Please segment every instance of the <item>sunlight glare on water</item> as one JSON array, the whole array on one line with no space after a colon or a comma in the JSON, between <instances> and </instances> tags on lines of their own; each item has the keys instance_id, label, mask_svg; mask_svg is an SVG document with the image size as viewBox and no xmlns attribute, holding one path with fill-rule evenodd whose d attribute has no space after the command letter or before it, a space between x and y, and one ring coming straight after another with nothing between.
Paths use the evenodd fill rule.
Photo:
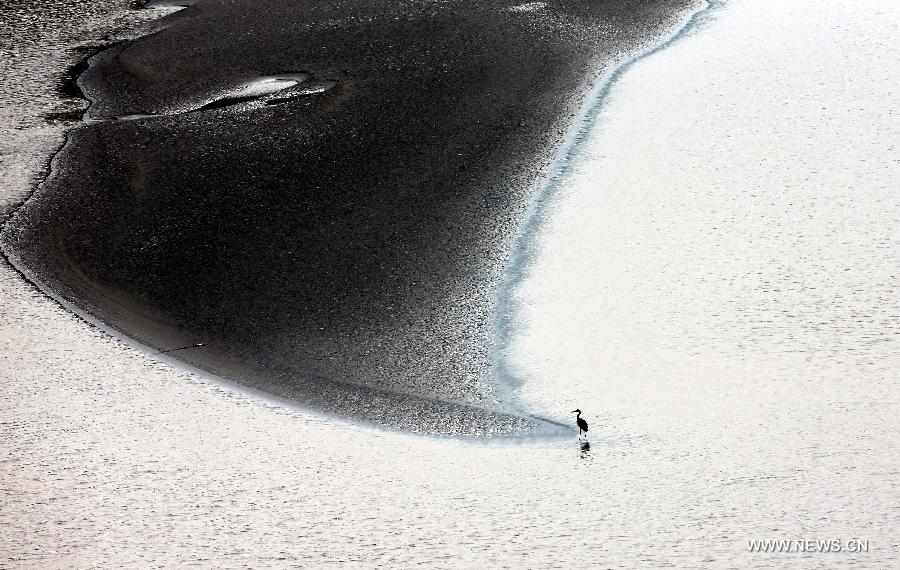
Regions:
<instances>
[{"instance_id":1,"label":"sunlight glare on water","mask_svg":"<svg viewBox=\"0 0 900 570\"><path fill-rule=\"evenodd\" d=\"M897 497L897 488L900 346L900 203L895 182L900 178L900 116L896 113L900 80L900 8L890 1L835 4L734 1L717 7L690 36L632 66L613 87L592 131L548 197L527 270L513 294L515 316L505 362L524 383L519 394L524 406L546 413L576 406L600 418L601 437L657 449L650 471L671 481L672 470L698 469L695 493L716 493L710 475L732 486L722 501L771 512L770 528L879 536L888 549L898 528L898 511L884 512L884 499Z\"/></svg>"}]
</instances>

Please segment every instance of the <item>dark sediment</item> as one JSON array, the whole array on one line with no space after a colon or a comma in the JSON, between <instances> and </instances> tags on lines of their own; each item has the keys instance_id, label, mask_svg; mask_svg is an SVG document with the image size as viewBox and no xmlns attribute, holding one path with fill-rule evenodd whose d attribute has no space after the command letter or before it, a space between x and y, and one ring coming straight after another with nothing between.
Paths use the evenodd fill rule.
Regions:
<instances>
[{"instance_id":1,"label":"dark sediment","mask_svg":"<svg viewBox=\"0 0 900 570\"><path fill-rule=\"evenodd\" d=\"M669 29L690 3L682 0L589 2L562 1L520 12L509 2L259 0L251 3L206 0L167 18L164 28L138 40L122 43L96 56L77 83L92 102L91 119L158 114L139 120L94 123L72 131L51 175L3 231L3 246L13 259L59 296L127 335L157 349L202 342L205 346L175 353L181 360L225 377L339 415L420 431L461 434L542 431L541 423L504 413L490 381L490 301L521 217L589 86L612 61ZM196 111L259 77L296 72L310 76L304 87L327 85L327 90L279 94Z\"/></svg>"}]
</instances>

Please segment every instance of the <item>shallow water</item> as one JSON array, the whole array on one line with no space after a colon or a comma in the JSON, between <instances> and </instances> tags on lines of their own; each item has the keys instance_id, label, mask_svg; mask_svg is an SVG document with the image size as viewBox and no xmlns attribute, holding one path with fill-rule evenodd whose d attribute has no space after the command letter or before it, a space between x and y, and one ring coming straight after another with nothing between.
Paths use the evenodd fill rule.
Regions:
<instances>
[{"instance_id":1,"label":"shallow water","mask_svg":"<svg viewBox=\"0 0 900 570\"><path fill-rule=\"evenodd\" d=\"M364 429L273 405L174 370L108 338L47 300L7 267L0 267L0 458L0 565L20 567L274 566L585 567L892 567L898 564L897 379L896 317L897 205L887 189L896 172L896 118L886 106L896 77L898 10L885 2L840 8L747 0L723 6L689 37L633 66L616 85L594 131L550 203L532 271L517 294L528 331L514 337L512 362L527 380L520 395L528 404L557 413L580 406L591 423L591 449L584 453L577 444L476 445ZM749 555L747 538L869 538L869 554Z\"/></svg>"},{"instance_id":2,"label":"shallow water","mask_svg":"<svg viewBox=\"0 0 900 570\"><path fill-rule=\"evenodd\" d=\"M529 264L511 298L515 312L506 363L523 386L519 395L537 411L578 406L593 413L605 436L659 449L652 470L667 479L693 470L698 494L715 496L723 535L729 536L749 511L768 518L750 535L814 537L864 536L897 557L897 419L900 415L900 207L895 186L900 172L900 120L896 108L900 69L900 8L889 2L866 2L840 7L809 3L731 2L717 8L691 36L631 67L614 87L587 140L549 192L540 213L544 223L529 249Z\"/></svg>"}]
</instances>

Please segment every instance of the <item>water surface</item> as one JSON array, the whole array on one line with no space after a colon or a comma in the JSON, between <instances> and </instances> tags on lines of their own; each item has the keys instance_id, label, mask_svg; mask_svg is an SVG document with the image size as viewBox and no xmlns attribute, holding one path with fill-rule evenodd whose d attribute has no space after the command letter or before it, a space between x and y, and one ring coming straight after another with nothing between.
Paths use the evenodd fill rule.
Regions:
<instances>
[{"instance_id":1,"label":"water surface","mask_svg":"<svg viewBox=\"0 0 900 570\"><path fill-rule=\"evenodd\" d=\"M273 566L586 567L896 567L898 562L897 385L896 317L897 205L887 191L896 175L896 119L887 96L897 82L897 9L884 1L835 6L748 1L727 3L690 36L632 67L617 83L584 148L552 200L531 271L518 292L523 330L515 329L509 361L527 382L519 395L531 404L563 414L578 405L591 423L591 448L583 452L575 440L562 445L483 446L368 430L264 402L174 370L92 329L39 294L9 268L0 268L0 447L0 564L17 567L197 565L203 567ZM748 537L870 538L869 554L756 555L745 550Z\"/></svg>"},{"instance_id":2,"label":"water surface","mask_svg":"<svg viewBox=\"0 0 900 570\"><path fill-rule=\"evenodd\" d=\"M514 315L504 364L521 384L520 395L535 410L574 407L592 411L605 435L657 450L647 475L672 481L691 471L698 503L711 508L703 525L716 520L724 536L865 537L897 556L897 422L900 412L900 207L895 184L900 174L900 119L897 104L900 10L890 2L867 2L844 6L767 2L732 2L719 7L692 36L632 66L613 88L585 142L546 196L538 233L524 251L531 257L509 299ZM759 517L755 531L743 526Z\"/></svg>"}]
</instances>

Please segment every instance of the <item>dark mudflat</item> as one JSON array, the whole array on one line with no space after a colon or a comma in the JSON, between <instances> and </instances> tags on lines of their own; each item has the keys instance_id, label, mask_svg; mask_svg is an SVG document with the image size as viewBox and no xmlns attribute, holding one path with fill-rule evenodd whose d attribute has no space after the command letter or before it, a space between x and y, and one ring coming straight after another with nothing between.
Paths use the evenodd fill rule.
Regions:
<instances>
[{"instance_id":1,"label":"dark mudflat","mask_svg":"<svg viewBox=\"0 0 900 570\"><path fill-rule=\"evenodd\" d=\"M60 296L127 335L158 349L203 342L202 348L172 353L190 364L328 412L387 425L437 433L508 433L536 429L533 421L488 410L502 409L490 380L490 302L523 212L591 83L613 59L667 30L689 3L681 0L556 1L513 10L517 3L496 1L258 0L251 2L204 0L165 19L163 30L96 55L77 83L92 101L91 118L155 115L135 120L93 123L72 131L51 175L5 229L3 243L10 256ZM306 73L308 93L287 91L217 107L209 104L259 77Z\"/></svg>"}]
</instances>

